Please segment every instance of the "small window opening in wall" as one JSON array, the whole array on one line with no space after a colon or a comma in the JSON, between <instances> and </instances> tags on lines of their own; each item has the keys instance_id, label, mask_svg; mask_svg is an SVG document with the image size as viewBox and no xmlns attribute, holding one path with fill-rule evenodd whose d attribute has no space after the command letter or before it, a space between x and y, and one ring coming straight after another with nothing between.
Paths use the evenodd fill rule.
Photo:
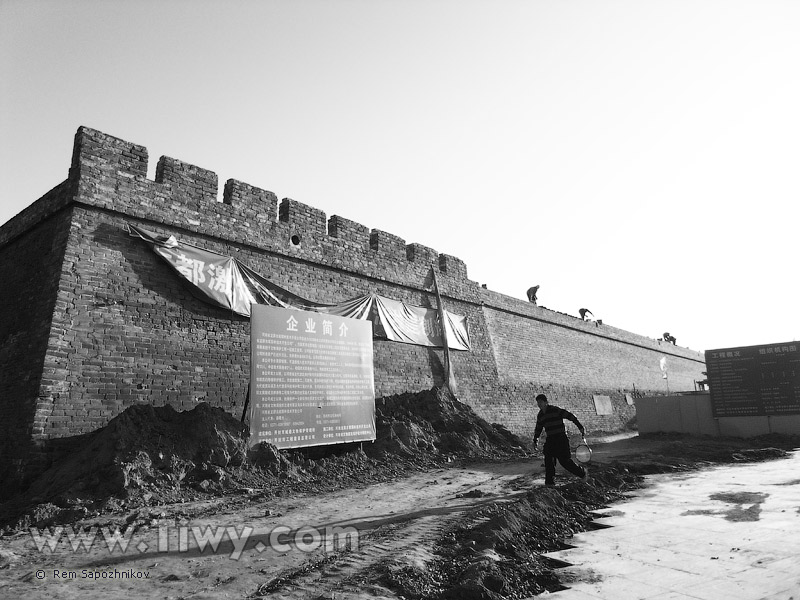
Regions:
<instances>
[{"instance_id":1,"label":"small window opening in wall","mask_svg":"<svg viewBox=\"0 0 800 600\"><path fill-rule=\"evenodd\" d=\"M292 235L290 239L291 243L295 246L299 246L301 242L301 240L299 236L295 234L296 235Z\"/></svg>"}]
</instances>

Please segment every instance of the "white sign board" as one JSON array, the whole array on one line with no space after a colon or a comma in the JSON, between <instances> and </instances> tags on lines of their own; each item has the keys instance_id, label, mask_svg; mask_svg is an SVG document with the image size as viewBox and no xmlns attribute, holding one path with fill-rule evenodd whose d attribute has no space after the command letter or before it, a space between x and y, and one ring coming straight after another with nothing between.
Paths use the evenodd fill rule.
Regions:
<instances>
[{"instance_id":1,"label":"white sign board","mask_svg":"<svg viewBox=\"0 0 800 600\"><path fill-rule=\"evenodd\" d=\"M597 415L611 415L614 413L613 409L613 405L610 397L605 395L593 395L593 398Z\"/></svg>"},{"instance_id":2,"label":"white sign board","mask_svg":"<svg viewBox=\"0 0 800 600\"><path fill-rule=\"evenodd\" d=\"M376 439L372 332L372 322L321 313L253 304L251 316L251 395L250 410L251 446L265 441L280 449L370 440Z\"/></svg>"}]
</instances>

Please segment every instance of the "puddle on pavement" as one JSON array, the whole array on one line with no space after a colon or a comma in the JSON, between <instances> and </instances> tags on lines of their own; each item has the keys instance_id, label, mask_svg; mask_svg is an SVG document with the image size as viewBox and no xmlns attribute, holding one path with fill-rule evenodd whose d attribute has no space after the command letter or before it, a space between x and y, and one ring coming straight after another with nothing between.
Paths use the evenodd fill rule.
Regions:
<instances>
[{"instance_id":1,"label":"puddle on pavement","mask_svg":"<svg viewBox=\"0 0 800 600\"><path fill-rule=\"evenodd\" d=\"M573 566L559 572L559 581L563 584L567 585L579 583L601 583L605 578L599 573L593 569L574 566Z\"/></svg>"},{"instance_id":2,"label":"puddle on pavement","mask_svg":"<svg viewBox=\"0 0 800 600\"><path fill-rule=\"evenodd\" d=\"M759 504L754 504L748 508L744 508L740 505L735 506L725 514L725 518L730 521L738 522L757 521L760 519L761 508Z\"/></svg>"},{"instance_id":3,"label":"puddle on pavement","mask_svg":"<svg viewBox=\"0 0 800 600\"><path fill-rule=\"evenodd\" d=\"M768 494L757 492L723 492L723 493L710 494L710 499L735 504L760 504L764 502L768 495Z\"/></svg>"},{"instance_id":4,"label":"puddle on pavement","mask_svg":"<svg viewBox=\"0 0 800 600\"><path fill-rule=\"evenodd\" d=\"M722 492L709 495L710 499L727 503L733 505L726 510L719 510L707 509L686 511L682 515L723 515L726 520L737 522L751 522L760 520L761 505L769 495L764 493L756 492ZM745 509L745 505L751 505Z\"/></svg>"}]
</instances>

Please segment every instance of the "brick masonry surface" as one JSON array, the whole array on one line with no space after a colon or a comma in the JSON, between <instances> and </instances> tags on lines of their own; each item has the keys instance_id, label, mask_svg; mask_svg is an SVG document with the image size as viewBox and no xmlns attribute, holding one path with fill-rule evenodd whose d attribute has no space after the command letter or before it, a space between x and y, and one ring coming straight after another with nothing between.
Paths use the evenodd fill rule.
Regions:
<instances>
[{"instance_id":1,"label":"brick masonry surface","mask_svg":"<svg viewBox=\"0 0 800 600\"><path fill-rule=\"evenodd\" d=\"M217 174L166 156L159 160L154 181L147 179L147 148L83 127L78 130L68 179L0 228L0 272L6 285L0 293L0 376L2 431L0 476L12 481L29 477L45 466L54 443L100 428L127 407L137 403L166 404L185 410L205 401L240 416L249 379L249 320L200 300L145 243L124 231L125 221L240 260L275 283L311 300L334 303L369 291L421 306L433 306L431 267L435 269L447 309L467 316L473 350L452 353L460 399L489 421L501 423L520 435L531 435L535 418L534 394L544 390L555 403L574 411L589 429L613 431L627 424L635 415L624 394L636 391L653 394L666 392L658 360L667 356L671 390L692 390L706 368L700 353L550 310L482 288L469 278L462 260L337 215L328 218L318 209L232 179L224 184L222 202L217 201ZM375 339L374 350L376 393L379 397L428 388L443 381L442 350ZM614 406L614 415L598 416L591 395L609 395Z\"/></svg>"}]
</instances>

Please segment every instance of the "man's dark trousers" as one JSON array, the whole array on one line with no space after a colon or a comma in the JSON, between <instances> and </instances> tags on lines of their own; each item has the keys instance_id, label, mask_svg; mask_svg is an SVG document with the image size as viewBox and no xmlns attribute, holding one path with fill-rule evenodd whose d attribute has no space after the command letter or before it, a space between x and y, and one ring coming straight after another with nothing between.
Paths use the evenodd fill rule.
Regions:
<instances>
[{"instance_id":1,"label":"man's dark trousers","mask_svg":"<svg viewBox=\"0 0 800 600\"><path fill-rule=\"evenodd\" d=\"M543 449L545 465L545 484L550 485L554 484L556 460L568 471L582 478L585 474L585 470L574 462L571 457L571 450L568 437L564 434L547 436Z\"/></svg>"}]
</instances>

